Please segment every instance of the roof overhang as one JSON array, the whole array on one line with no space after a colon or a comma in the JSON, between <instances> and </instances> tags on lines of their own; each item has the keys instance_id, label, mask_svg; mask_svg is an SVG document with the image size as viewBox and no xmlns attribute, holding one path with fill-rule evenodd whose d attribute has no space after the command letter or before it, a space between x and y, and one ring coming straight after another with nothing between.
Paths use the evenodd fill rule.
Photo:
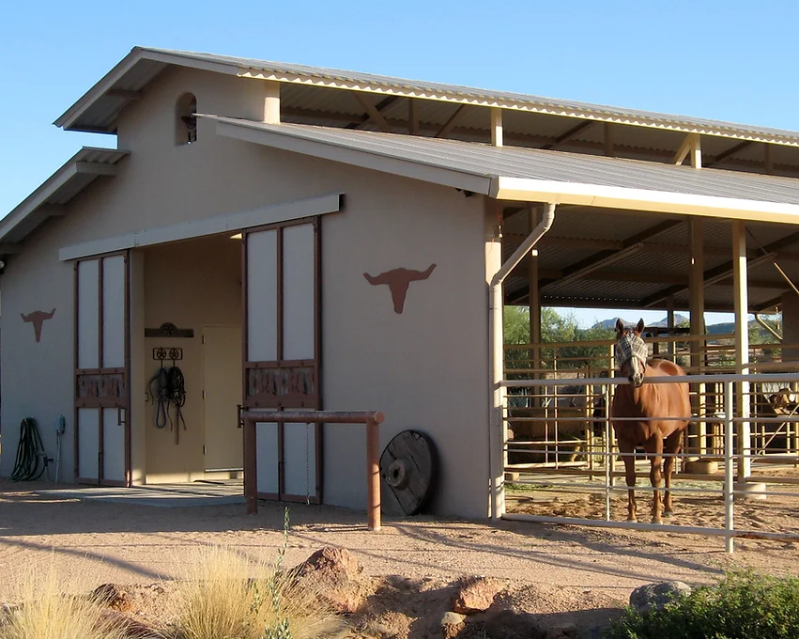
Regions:
<instances>
[{"instance_id":1,"label":"roof overhang","mask_svg":"<svg viewBox=\"0 0 799 639\"><path fill-rule=\"evenodd\" d=\"M150 82L169 66L185 67L242 77L308 86L331 88L377 94L504 109L688 133L692 133L789 146L799 146L799 132L682 116L483 89L302 65L202 53L140 47L134 47L131 52L56 120L55 124L67 130L114 133L118 114L131 102L141 98L141 93Z\"/></svg>"},{"instance_id":2,"label":"roof overhang","mask_svg":"<svg viewBox=\"0 0 799 639\"><path fill-rule=\"evenodd\" d=\"M334 161L461 189L503 200L542 202L765 222L799 224L799 182L793 179L708 169L697 170L687 167L525 148L493 147L475 143L353 130L330 129L305 125L275 125L210 115L200 115L216 122L217 134L224 136ZM745 196L756 193L760 199ZM656 188L664 184L672 188ZM731 193L727 197L716 193Z\"/></svg>"},{"instance_id":3,"label":"roof overhang","mask_svg":"<svg viewBox=\"0 0 799 639\"><path fill-rule=\"evenodd\" d=\"M502 200L533 202L545 202L605 208L722 218L748 221L799 224L799 205L784 203L678 193L666 191L657 191L583 183L576 183L497 176L492 185L490 196Z\"/></svg>"},{"instance_id":4,"label":"roof overhang","mask_svg":"<svg viewBox=\"0 0 799 639\"><path fill-rule=\"evenodd\" d=\"M21 242L33 231L51 217L59 217L64 215L67 209L65 205L97 178L116 175L119 161L126 156L129 152L107 149L84 147L62 166L28 197L0 221L0 254L8 254L18 252L19 248L15 245Z\"/></svg>"}]
</instances>

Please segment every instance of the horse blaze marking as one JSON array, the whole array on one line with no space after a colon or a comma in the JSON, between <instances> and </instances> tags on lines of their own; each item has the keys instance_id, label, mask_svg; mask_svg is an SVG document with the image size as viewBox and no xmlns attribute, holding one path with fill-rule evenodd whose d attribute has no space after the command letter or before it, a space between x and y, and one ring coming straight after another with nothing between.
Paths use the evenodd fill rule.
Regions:
<instances>
[{"instance_id":1,"label":"horse blaze marking","mask_svg":"<svg viewBox=\"0 0 799 639\"><path fill-rule=\"evenodd\" d=\"M400 268L385 272L375 277L371 276L364 272L364 276L371 285L388 285L391 292L395 313L400 314L403 312L406 296L410 282L427 280L437 265L433 264L424 271L412 270Z\"/></svg>"},{"instance_id":2,"label":"horse blaze marking","mask_svg":"<svg viewBox=\"0 0 799 639\"><path fill-rule=\"evenodd\" d=\"M40 342L43 321L51 319L54 315L56 309L54 308L49 314L42 311L35 311L27 315L21 314L23 321L29 323L34 323L35 339L37 343Z\"/></svg>"}]
</instances>

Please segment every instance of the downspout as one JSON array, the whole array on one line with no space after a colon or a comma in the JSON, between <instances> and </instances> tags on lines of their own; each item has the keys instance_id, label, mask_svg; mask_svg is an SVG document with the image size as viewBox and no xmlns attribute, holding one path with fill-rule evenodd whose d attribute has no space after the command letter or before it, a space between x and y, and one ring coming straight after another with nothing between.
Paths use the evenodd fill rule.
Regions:
<instances>
[{"instance_id":1,"label":"downspout","mask_svg":"<svg viewBox=\"0 0 799 639\"><path fill-rule=\"evenodd\" d=\"M489 306L489 351L491 355L490 373L491 377L490 395L492 408L489 417L489 470L491 482L491 507L492 519L497 520L501 518L505 511L504 496L504 444L506 437L506 428L502 413L505 390L500 384L504 374L503 305L502 285L509 274L532 249L550 228L554 220L556 204L546 203L544 211L543 219L512 255L500 268L491 280Z\"/></svg>"}]
</instances>

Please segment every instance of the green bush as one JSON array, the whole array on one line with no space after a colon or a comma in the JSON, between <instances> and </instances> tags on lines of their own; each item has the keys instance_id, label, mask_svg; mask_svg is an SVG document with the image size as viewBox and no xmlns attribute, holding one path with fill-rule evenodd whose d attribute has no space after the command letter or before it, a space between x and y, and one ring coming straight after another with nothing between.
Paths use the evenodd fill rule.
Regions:
<instances>
[{"instance_id":1,"label":"green bush","mask_svg":"<svg viewBox=\"0 0 799 639\"><path fill-rule=\"evenodd\" d=\"M716 587L700 587L690 595L676 600L661 610L655 610L642 614L630 610L603 635L605 639L794 639L799 638L799 579L764 576L750 572L728 573Z\"/></svg>"}]
</instances>

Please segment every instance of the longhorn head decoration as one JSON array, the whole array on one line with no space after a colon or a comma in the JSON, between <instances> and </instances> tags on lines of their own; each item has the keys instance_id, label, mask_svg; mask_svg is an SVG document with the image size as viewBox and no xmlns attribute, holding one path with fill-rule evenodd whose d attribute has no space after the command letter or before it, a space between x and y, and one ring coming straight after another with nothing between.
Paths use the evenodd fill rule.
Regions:
<instances>
[{"instance_id":1,"label":"longhorn head decoration","mask_svg":"<svg viewBox=\"0 0 799 639\"><path fill-rule=\"evenodd\" d=\"M24 322L29 323L33 323L34 327L36 343L40 342L43 322L50 319L54 316L56 310L55 308L49 313L41 311L34 311L27 315L21 313L21 316Z\"/></svg>"},{"instance_id":2,"label":"longhorn head decoration","mask_svg":"<svg viewBox=\"0 0 799 639\"><path fill-rule=\"evenodd\" d=\"M424 271L412 270L400 268L385 272L377 276L372 276L364 272L364 276L371 285L388 285L391 292L394 309L397 314L402 314L408 289L410 283L416 281L422 281L428 279L435 268L437 264L433 264Z\"/></svg>"}]
</instances>

